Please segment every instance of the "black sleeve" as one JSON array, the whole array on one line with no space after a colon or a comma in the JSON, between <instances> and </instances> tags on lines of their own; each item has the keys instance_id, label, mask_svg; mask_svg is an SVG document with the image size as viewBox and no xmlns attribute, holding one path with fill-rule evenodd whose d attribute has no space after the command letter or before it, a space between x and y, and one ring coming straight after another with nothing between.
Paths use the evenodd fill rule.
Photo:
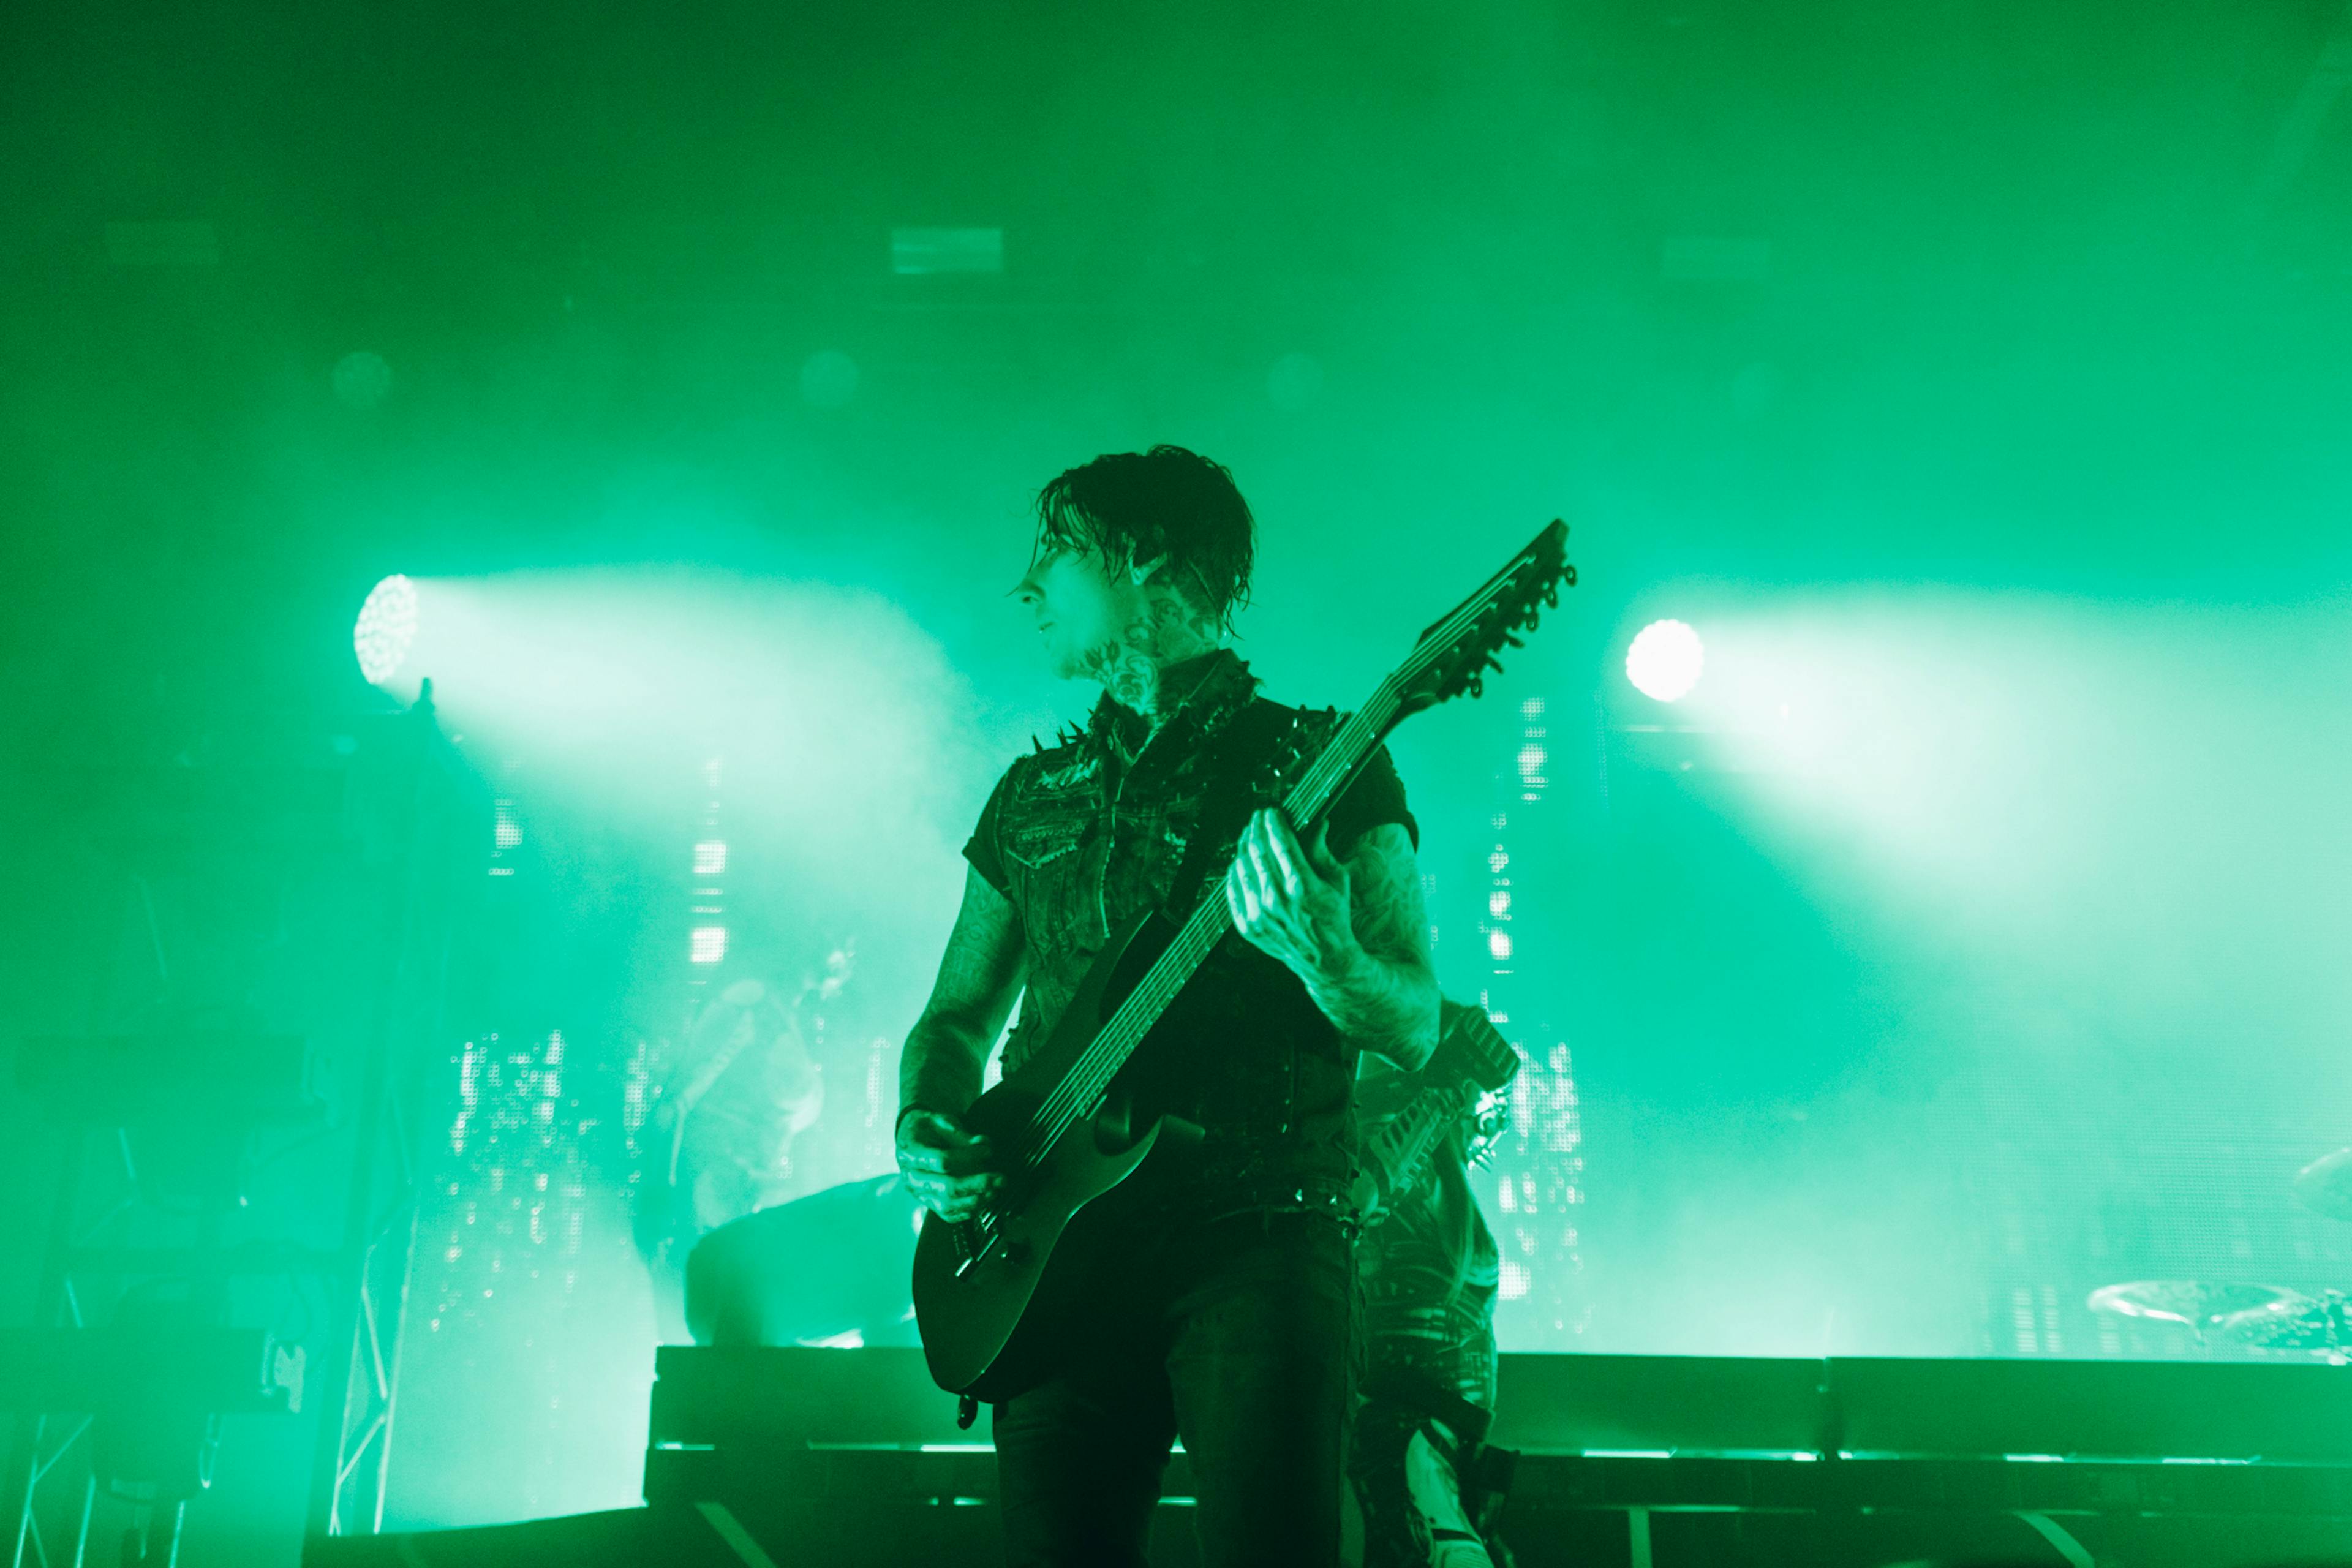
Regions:
<instances>
[{"instance_id":1,"label":"black sleeve","mask_svg":"<svg viewBox=\"0 0 2352 1568\"><path fill-rule=\"evenodd\" d=\"M1336 858L1346 859L1364 834L1386 823L1402 825L1418 849L1418 825L1407 806L1403 784L1384 745L1374 752L1328 815L1328 845Z\"/></svg>"},{"instance_id":2,"label":"black sleeve","mask_svg":"<svg viewBox=\"0 0 2352 1568\"><path fill-rule=\"evenodd\" d=\"M978 873L1002 894L1011 897L1011 886L999 847L998 825L1002 802L1013 773L1008 770L996 784L984 805L971 837L963 847L962 854Z\"/></svg>"}]
</instances>

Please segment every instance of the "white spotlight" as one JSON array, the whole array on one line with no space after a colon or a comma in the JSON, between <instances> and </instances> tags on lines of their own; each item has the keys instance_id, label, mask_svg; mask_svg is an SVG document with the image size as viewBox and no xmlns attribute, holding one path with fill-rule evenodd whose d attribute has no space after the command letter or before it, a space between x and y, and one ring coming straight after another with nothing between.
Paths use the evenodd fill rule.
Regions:
<instances>
[{"instance_id":1,"label":"white spotlight","mask_svg":"<svg viewBox=\"0 0 2352 1568\"><path fill-rule=\"evenodd\" d=\"M364 679L381 686L399 669L415 639L418 619L418 596L414 584L404 575L395 574L381 580L365 599L358 616L353 635L354 648Z\"/></svg>"},{"instance_id":2,"label":"white spotlight","mask_svg":"<svg viewBox=\"0 0 2352 1568\"><path fill-rule=\"evenodd\" d=\"M1661 619L1643 627L1629 647L1625 662L1626 677L1636 688L1654 700L1670 703L1688 694L1699 681L1704 666L1704 647L1698 634L1687 624L1676 619Z\"/></svg>"}]
</instances>

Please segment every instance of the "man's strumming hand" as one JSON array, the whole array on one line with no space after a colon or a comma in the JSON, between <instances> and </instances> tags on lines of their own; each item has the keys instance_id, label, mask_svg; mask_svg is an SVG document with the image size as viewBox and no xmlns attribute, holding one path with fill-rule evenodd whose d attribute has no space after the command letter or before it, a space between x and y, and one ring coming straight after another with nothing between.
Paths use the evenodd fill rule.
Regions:
<instances>
[{"instance_id":1,"label":"man's strumming hand","mask_svg":"<svg viewBox=\"0 0 2352 1568\"><path fill-rule=\"evenodd\" d=\"M971 1218L982 1200L999 1190L1003 1179L988 1167L992 1152L985 1136L966 1131L960 1119L945 1113L919 1109L907 1111L899 1120L897 1136L897 1161L909 1192L927 1207L950 1222Z\"/></svg>"}]
</instances>

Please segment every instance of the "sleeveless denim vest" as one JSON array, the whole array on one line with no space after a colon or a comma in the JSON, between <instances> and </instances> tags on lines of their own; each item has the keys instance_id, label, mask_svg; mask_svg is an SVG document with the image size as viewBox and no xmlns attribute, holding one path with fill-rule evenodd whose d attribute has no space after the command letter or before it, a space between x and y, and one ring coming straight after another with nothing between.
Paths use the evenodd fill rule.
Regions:
<instances>
[{"instance_id":1,"label":"sleeveless denim vest","mask_svg":"<svg viewBox=\"0 0 2352 1568\"><path fill-rule=\"evenodd\" d=\"M1240 658L1224 650L1208 656L1190 695L1130 762L1122 763L1111 728L1125 713L1105 698L1086 729L1015 763L1001 782L982 823L1025 931L1029 979L1005 1065L1013 1069L1047 1037L1118 924L1149 905L1180 923L1221 883L1250 811L1264 804L1263 765L1283 743L1303 741L1308 756L1328 741L1339 716L1288 708L1254 696L1255 682ZM1358 1053L1312 1003L1302 983L1277 961L1229 932L1131 1062L1124 1079L1143 1114L1172 1113L1203 1130L1197 1144L1167 1137L1125 1188L1126 1201L1181 1218L1205 1219L1244 1211L1308 1208L1347 1214L1354 1151L1351 1090Z\"/></svg>"}]
</instances>

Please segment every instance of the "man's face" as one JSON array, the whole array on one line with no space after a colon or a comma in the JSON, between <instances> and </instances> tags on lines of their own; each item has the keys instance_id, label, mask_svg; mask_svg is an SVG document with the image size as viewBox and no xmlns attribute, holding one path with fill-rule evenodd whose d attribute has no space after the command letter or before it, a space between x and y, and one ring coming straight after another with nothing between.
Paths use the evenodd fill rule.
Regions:
<instances>
[{"instance_id":1,"label":"man's face","mask_svg":"<svg viewBox=\"0 0 2352 1568\"><path fill-rule=\"evenodd\" d=\"M1108 572L1099 557L1092 552L1053 552L1040 556L1013 593L1033 613L1049 666L1057 678L1069 679L1086 672L1087 653L1118 640L1122 631L1145 613L1144 595L1125 572Z\"/></svg>"}]
</instances>

